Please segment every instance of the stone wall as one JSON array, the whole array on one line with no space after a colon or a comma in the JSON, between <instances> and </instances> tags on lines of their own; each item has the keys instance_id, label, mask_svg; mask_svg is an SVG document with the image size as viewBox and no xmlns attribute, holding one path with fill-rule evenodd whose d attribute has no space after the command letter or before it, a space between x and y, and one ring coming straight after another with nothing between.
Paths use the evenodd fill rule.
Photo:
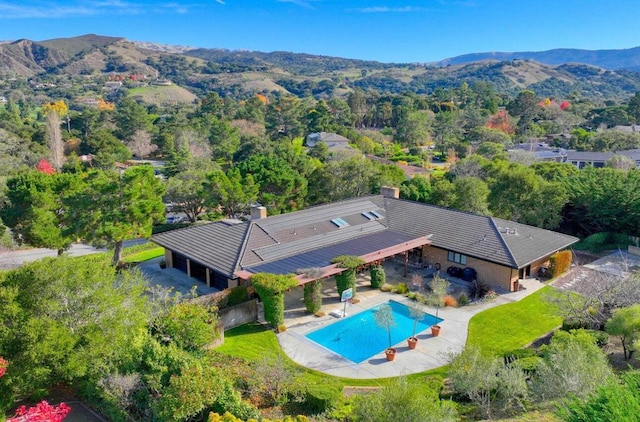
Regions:
<instances>
[{"instance_id":1,"label":"stone wall","mask_svg":"<svg viewBox=\"0 0 640 422\"><path fill-rule=\"evenodd\" d=\"M253 299L234 306L224 308L219 310L219 318L223 323L225 331L250 322L258 321L258 310L257 299Z\"/></svg>"}]
</instances>

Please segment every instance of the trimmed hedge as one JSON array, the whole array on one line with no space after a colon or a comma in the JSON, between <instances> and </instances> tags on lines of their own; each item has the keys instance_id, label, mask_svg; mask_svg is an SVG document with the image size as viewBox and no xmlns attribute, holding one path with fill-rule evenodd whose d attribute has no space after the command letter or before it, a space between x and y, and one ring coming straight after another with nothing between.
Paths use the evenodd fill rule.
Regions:
<instances>
[{"instance_id":1,"label":"trimmed hedge","mask_svg":"<svg viewBox=\"0 0 640 422\"><path fill-rule=\"evenodd\" d=\"M338 294L341 298L343 292L351 287L353 290L352 296L355 297L356 293L356 269L360 266L365 264L364 260L357 256L349 255L340 255L331 260L331 264L337 264L339 268L343 268L346 270L339 274L335 275Z\"/></svg>"},{"instance_id":2,"label":"trimmed hedge","mask_svg":"<svg viewBox=\"0 0 640 422\"><path fill-rule=\"evenodd\" d=\"M375 265L370 268L371 286L374 288L379 288L386 283L386 275L385 271L384 266L380 265Z\"/></svg>"},{"instance_id":3,"label":"trimmed hedge","mask_svg":"<svg viewBox=\"0 0 640 422\"><path fill-rule=\"evenodd\" d=\"M284 292L288 289L297 285L297 279L292 275L280 275L265 273L259 273L251 276L251 282L263 302L265 320L277 329L284 324Z\"/></svg>"},{"instance_id":4,"label":"trimmed hedge","mask_svg":"<svg viewBox=\"0 0 640 422\"><path fill-rule=\"evenodd\" d=\"M354 298L356 294L356 269L347 269L341 273L334 276L335 278L339 297L342 297L342 293L346 290L350 288L354 291L352 295Z\"/></svg>"},{"instance_id":5,"label":"trimmed hedge","mask_svg":"<svg viewBox=\"0 0 640 422\"><path fill-rule=\"evenodd\" d=\"M307 311L314 314L321 310L322 304L322 283L320 280L316 280L306 283L304 286L304 303Z\"/></svg>"},{"instance_id":6,"label":"trimmed hedge","mask_svg":"<svg viewBox=\"0 0 640 422\"><path fill-rule=\"evenodd\" d=\"M569 270L572 262L573 256L572 252L569 250L564 250L556 253L550 257L550 270L552 277L556 277L560 275Z\"/></svg>"}]
</instances>

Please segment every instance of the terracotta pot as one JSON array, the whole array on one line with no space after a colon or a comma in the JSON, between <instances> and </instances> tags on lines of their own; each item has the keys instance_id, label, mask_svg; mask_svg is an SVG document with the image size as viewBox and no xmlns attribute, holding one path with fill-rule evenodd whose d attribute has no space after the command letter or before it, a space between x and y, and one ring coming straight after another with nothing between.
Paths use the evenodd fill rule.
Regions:
<instances>
[{"instance_id":1,"label":"terracotta pot","mask_svg":"<svg viewBox=\"0 0 640 422\"><path fill-rule=\"evenodd\" d=\"M432 325L431 328L432 336L434 336L434 337L439 335L441 328L439 325Z\"/></svg>"},{"instance_id":2,"label":"terracotta pot","mask_svg":"<svg viewBox=\"0 0 640 422\"><path fill-rule=\"evenodd\" d=\"M418 338L416 337L409 337L407 340L409 349L415 349L417 345L418 341Z\"/></svg>"},{"instance_id":3,"label":"terracotta pot","mask_svg":"<svg viewBox=\"0 0 640 422\"><path fill-rule=\"evenodd\" d=\"M386 359L389 361L393 361L395 357L396 353L396 349L392 348L389 348L385 350Z\"/></svg>"}]
</instances>

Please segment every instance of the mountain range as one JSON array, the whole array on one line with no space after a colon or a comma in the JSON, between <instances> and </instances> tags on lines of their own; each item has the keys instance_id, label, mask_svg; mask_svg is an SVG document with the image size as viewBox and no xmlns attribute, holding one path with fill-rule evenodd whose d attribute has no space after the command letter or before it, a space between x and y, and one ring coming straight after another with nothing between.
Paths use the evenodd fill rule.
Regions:
<instances>
[{"instance_id":1,"label":"mountain range","mask_svg":"<svg viewBox=\"0 0 640 422\"><path fill-rule=\"evenodd\" d=\"M538 52L491 52L467 54L454 57L443 60L437 63L439 66L448 65L455 65L466 64L486 60L494 60L498 61L513 60L529 60L548 65L557 65L571 63L575 63L586 64L610 70L614 70L623 69L640 71L640 47L625 49L593 50L575 49L555 49Z\"/></svg>"},{"instance_id":2,"label":"mountain range","mask_svg":"<svg viewBox=\"0 0 640 422\"><path fill-rule=\"evenodd\" d=\"M391 93L410 92L428 94L439 88L454 88L466 83L484 82L492 84L499 93L512 96L524 89L531 89L539 96L559 98L570 96L598 99L625 99L640 89L640 47L622 50L593 50L559 49L542 52L479 53L453 57L437 63L389 63L285 52L264 52L182 47L157 44L152 42L132 42L120 37L110 37L90 34L77 37L35 41L25 39L0 43L0 81L12 78L26 78L32 81L77 78L85 80L119 74L141 74L148 78L169 79L175 85L196 95L213 90L223 95L246 96L261 92L279 92L321 98L344 95L354 88L371 89Z\"/></svg>"}]
</instances>

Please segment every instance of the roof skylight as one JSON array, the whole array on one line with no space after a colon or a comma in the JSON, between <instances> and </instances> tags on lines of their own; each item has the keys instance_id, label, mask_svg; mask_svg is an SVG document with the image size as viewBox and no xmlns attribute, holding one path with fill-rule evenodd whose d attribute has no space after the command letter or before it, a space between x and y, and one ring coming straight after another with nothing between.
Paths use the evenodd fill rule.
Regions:
<instances>
[{"instance_id":1,"label":"roof skylight","mask_svg":"<svg viewBox=\"0 0 640 422\"><path fill-rule=\"evenodd\" d=\"M330 221L338 227L341 228L349 226L349 223L348 223L344 220L341 218L335 218Z\"/></svg>"}]
</instances>

